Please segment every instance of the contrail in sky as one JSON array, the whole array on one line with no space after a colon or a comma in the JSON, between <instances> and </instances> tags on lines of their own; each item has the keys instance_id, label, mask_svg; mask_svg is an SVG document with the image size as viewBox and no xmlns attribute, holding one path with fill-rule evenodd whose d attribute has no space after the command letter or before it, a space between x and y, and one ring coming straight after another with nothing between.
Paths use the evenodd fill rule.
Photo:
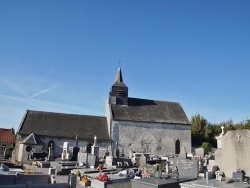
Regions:
<instances>
[{"instance_id":1,"label":"contrail in sky","mask_svg":"<svg viewBox=\"0 0 250 188\"><path fill-rule=\"evenodd\" d=\"M28 98L32 98L36 96L40 95L49 91L57 87L59 87L59 85L55 85L51 87L43 90L34 94Z\"/></svg>"}]
</instances>

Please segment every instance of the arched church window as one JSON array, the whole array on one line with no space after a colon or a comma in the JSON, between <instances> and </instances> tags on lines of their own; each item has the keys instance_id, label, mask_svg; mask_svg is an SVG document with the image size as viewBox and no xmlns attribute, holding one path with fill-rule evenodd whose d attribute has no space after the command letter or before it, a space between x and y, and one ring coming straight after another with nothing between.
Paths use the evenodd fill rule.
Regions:
<instances>
[{"instance_id":1,"label":"arched church window","mask_svg":"<svg viewBox=\"0 0 250 188\"><path fill-rule=\"evenodd\" d=\"M178 139L175 143L175 154L180 154L180 141Z\"/></svg>"},{"instance_id":2,"label":"arched church window","mask_svg":"<svg viewBox=\"0 0 250 188\"><path fill-rule=\"evenodd\" d=\"M50 147L54 148L55 145L53 141L49 141L48 146L49 149Z\"/></svg>"},{"instance_id":3,"label":"arched church window","mask_svg":"<svg viewBox=\"0 0 250 188\"><path fill-rule=\"evenodd\" d=\"M89 153L91 153L91 148L92 144L90 142L87 146L87 153L91 154Z\"/></svg>"}]
</instances>

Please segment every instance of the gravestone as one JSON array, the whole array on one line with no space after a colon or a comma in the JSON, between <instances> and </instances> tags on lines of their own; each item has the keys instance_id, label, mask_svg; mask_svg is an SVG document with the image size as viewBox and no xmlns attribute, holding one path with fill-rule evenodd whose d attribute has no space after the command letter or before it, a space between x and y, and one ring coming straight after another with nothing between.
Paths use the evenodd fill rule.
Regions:
<instances>
[{"instance_id":1,"label":"gravestone","mask_svg":"<svg viewBox=\"0 0 250 188\"><path fill-rule=\"evenodd\" d=\"M78 153L80 150L80 148L76 146L73 148L73 155L70 159L70 161L77 161L78 159Z\"/></svg>"},{"instance_id":2,"label":"gravestone","mask_svg":"<svg viewBox=\"0 0 250 188\"><path fill-rule=\"evenodd\" d=\"M233 177L231 178L235 181L243 181L243 178L244 176L242 172L233 172Z\"/></svg>"},{"instance_id":3,"label":"gravestone","mask_svg":"<svg viewBox=\"0 0 250 188\"><path fill-rule=\"evenodd\" d=\"M118 148L116 149L115 150L115 157L120 157L120 152Z\"/></svg>"},{"instance_id":4,"label":"gravestone","mask_svg":"<svg viewBox=\"0 0 250 188\"><path fill-rule=\"evenodd\" d=\"M48 157L48 161L54 161L54 151L53 144L50 144L52 145L48 148L49 150Z\"/></svg>"},{"instance_id":5,"label":"gravestone","mask_svg":"<svg viewBox=\"0 0 250 188\"><path fill-rule=\"evenodd\" d=\"M195 151L195 155L200 156L204 156L204 148L196 148Z\"/></svg>"},{"instance_id":6,"label":"gravestone","mask_svg":"<svg viewBox=\"0 0 250 188\"><path fill-rule=\"evenodd\" d=\"M219 170L218 166L214 165L206 165L208 166L204 166L203 169L205 178L209 179L207 180L214 179L216 177L215 174L215 172Z\"/></svg>"},{"instance_id":7,"label":"gravestone","mask_svg":"<svg viewBox=\"0 0 250 188\"><path fill-rule=\"evenodd\" d=\"M108 157L109 155L108 146L104 155L104 159L106 159L107 155Z\"/></svg>"},{"instance_id":8,"label":"gravestone","mask_svg":"<svg viewBox=\"0 0 250 188\"><path fill-rule=\"evenodd\" d=\"M123 148L121 152L121 157L125 157L124 150Z\"/></svg>"},{"instance_id":9,"label":"gravestone","mask_svg":"<svg viewBox=\"0 0 250 188\"><path fill-rule=\"evenodd\" d=\"M94 140L94 144L95 145L91 146L91 154L94 156L96 156L96 159L95 160L99 161L99 146L97 146L97 138L95 135Z\"/></svg>"},{"instance_id":10,"label":"gravestone","mask_svg":"<svg viewBox=\"0 0 250 188\"><path fill-rule=\"evenodd\" d=\"M108 166L106 167L111 167L113 164L113 157L111 156L107 156L105 162L105 164Z\"/></svg>"},{"instance_id":11,"label":"gravestone","mask_svg":"<svg viewBox=\"0 0 250 188\"><path fill-rule=\"evenodd\" d=\"M95 166L96 162L96 156L89 154L88 157L88 165L91 166Z\"/></svg>"},{"instance_id":12,"label":"gravestone","mask_svg":"<svg viewBox=\"0 0 250 188\"><path fill-rule=\"evenodd\" d=\"M140 157L139 166L141 168L145 166L146 164L146 158L144 154L143 153Z\"/></svg>"},{"instance_id":13,"label":"gravestone","mask_svg":"<svg viewBox=\"0 0 250 188\"><path fill-rule=\"evenodd\" d=\"M178 169L179 175L181 176L192 177L197 178L198 176L199 170L198 161L196 160L191 160L178 157L172 159L173 163L173 167L177 167Z\"/></svg>"},{"instance_id":14,"label":"gravestone","mask_svg":"<svg viewBox=\"0 0 250 188\"><path fill-rule=\"evenodd\" d=\"M89 154L80 152L78 154L78 160L76 160L80 163L86 164L87 159L87 155Z\"/></svg>"},{"instance_id":15,"label":"gravestone","mask_svg":"<svg viewBox=\"0 0 250 188\"><path fill-rule=\"evenodd\" d=\"M178 156L183 158L187 158L187 153L185 147L182 147L179 155Z\"/></svg>"},{"instance_id":16,"label":"gravestone","mask_svg":"<svg viewBox=\"0 0 250 188\"><path fill-rule=\"evenodd\" d=\"M61 155L62 160L68 160L69 159L69 155L68 151L69 147L69 142L64 142L63 146L63 150L62 157Z\"/></svg>"}]
</instances>

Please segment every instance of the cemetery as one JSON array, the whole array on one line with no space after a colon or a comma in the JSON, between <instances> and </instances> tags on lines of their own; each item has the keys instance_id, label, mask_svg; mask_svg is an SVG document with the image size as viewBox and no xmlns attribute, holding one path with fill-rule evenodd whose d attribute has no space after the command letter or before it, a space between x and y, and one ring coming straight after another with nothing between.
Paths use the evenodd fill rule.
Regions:
<instances>
[{"instance_id":1,"label":"cemetery","mask_svg":"<svg viewBox=\"0 0 250 188\"><path fill-rule=\"evenodd\" d=\"M214 187L235 188L249 187L250 165L250 152L249 148L250 140L250 130L232 130L224 134L224 126L221 127L221 134L216 137L217 143L217 149L208 155L201 146L192 148L190 123L184 111L179 103L171 102L132 98L128 97L128 88L123 82L121 70L119 67L116 77L115 83L112 85L106 105L105 117L32 111L28 110L25 115L17 133L17 143L12 155L12 164L18 161L21 166L15 166L5 162L1 161L0 178L0 186L13 187L64 187L77 188L81 187L108 188L122 187L127 188L185 188ZM35 167L37 171L45 169L42 173L29 173L22 168L26 164ZM59 182L62 177L68 178L63 183ZM82 129L84 124L84 132L81 133Z\"/></svg>"},{"instance_id":2,"label":"cemetery","mask_svg":"<svg viewBox=\"0 0 250 188\"><path fill-rule=\"evenodd\" d=\"M88 153L86 149L78 147L78 143L77 139L72 153L69 152L69 145L66 141L63 146L63 151L60 159L56 159L53 155L53 147L50 148L47 156L44 161L30 158L30 163L38 168L48 168L48 174L27 174L17 166L5 165L2 160L0 175L0 186L25 187L42 187L43 184L46 187L81 187L108 188L117 187L138 188L165 187L169 188L220 187L239 187L237 188L249 187L249 176L250 162L249 164L250 153L248 153L250 130L243 130L229 131L224 135L223 126L221 133L217 138L218 146L215 152L208 155L204 155L203 148L196 148L194 153L187 153L184 147L181 148L179 154L169 154L156 156L145 152L142 146L141 152L135 152L130 148L127 152L123 150L120 152L117 142L113 157L107 148L104 156L100 156L96 135L94 138L94 143L91 147L91 153ZM54 176L64 176L68 176L68 183L57 183Z\"/></svg>"}]
</instances>

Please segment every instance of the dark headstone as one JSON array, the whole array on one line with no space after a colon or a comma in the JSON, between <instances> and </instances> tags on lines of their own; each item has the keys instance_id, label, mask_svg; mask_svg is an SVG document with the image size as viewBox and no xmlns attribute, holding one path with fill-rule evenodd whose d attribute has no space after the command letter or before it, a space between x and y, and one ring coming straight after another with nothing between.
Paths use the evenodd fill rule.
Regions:
<instances>
[{"instance_id":1,"label":"dark headstone","mask_svg":"<svg viewBox=\"0 0 250 188\"><path fill-rule=\"evenodd\" d=\"M192 177L196 178L198 177L199 169L198 171L199 167L198 164L198 160L191 160L177 157L172 159L173 163L173 167L177 167L178 169L178 170L180 176Z\"/></svg>"},{"instance_id":2,"label":"dark headstone","mask_svg":"<svg viewBox=\"0 0 250 188\"><path fill-rule=\"evenodd\" d=\"M73 155L70 160L71 161L77 161L78 153L80 150L80 148L76 146L73 148Z\"/></svg>"},{"instance_id":3,"label":"dark headstone","mask_svg":"<svg viewBox=\"0 0 250 188\"><path fill-rule=\"evenodd\" d=\"M107 155L108 157L109 155L108 146L104 155L104 159L106 159Z\"/></svg>"},{"instance_id":4,"label":"dark headstone","mask_svg":"<svg viewBox=\"0 0 250 188\"><path fill-rule=\"evenodd\" d=\"M120 157L120 152L118 148L116 149L115 150L115 155L116 157Z\"/></svg>"},{"instance_id":5,"label":"dark headstone","mask_svg":"<svg viewBox=\"0 0 250 188\"><path fill-rule=\"evenodd\" d=\"M233 178L231 178L235 181L243 181L243 177L244 177L242 172L233 172Z\"/></svg>"},{"instance_id":6,"label":"dark headstone","mask_svg":"<svg viewBox=\"0 0 250 188\"><path fill-rule=\"evenodd\" d=\"M125 157L124 150L124 148L122 148L121 155L121 157Z\"/></svg>"}]
</instances>

